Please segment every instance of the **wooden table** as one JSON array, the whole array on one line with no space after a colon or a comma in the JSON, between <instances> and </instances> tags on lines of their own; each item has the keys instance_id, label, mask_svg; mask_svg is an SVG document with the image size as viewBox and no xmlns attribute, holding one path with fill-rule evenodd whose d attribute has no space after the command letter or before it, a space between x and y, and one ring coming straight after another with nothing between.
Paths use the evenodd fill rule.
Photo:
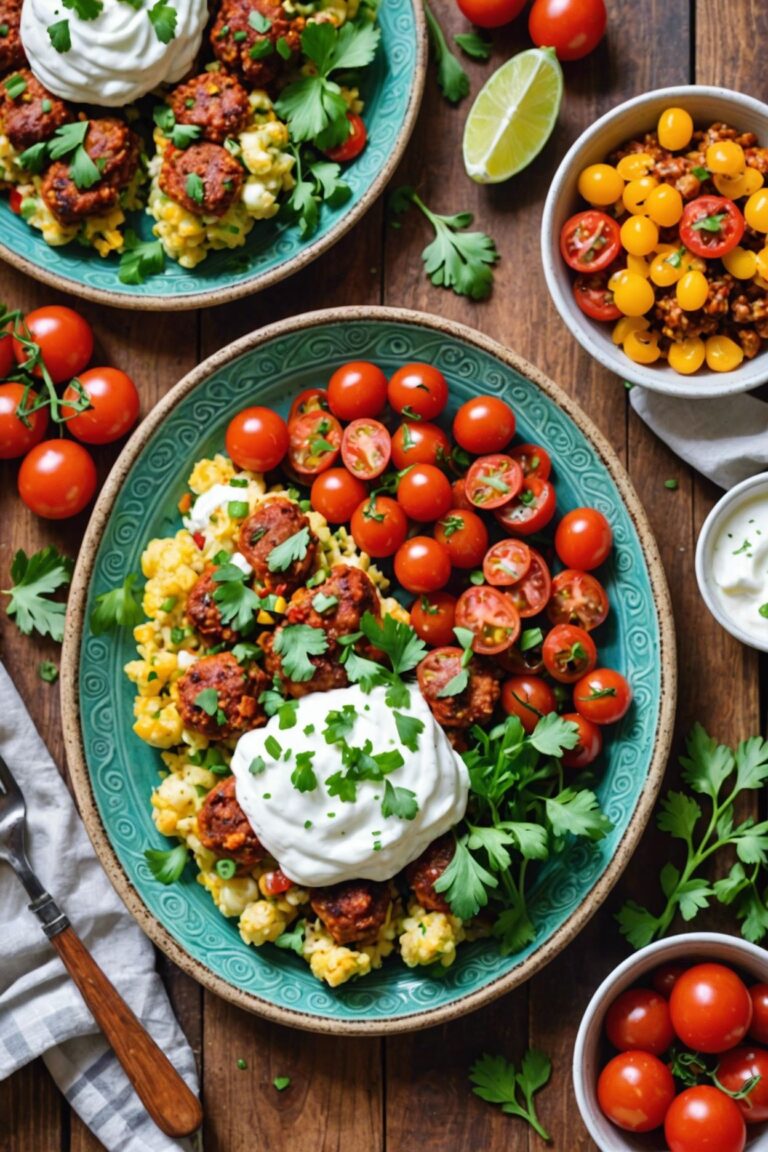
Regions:
<instances>
[{"instance_id":1,"label":"wooden table","mask_svg":"<svg viewBox=\"0 0 768 1152\"><path fill-rule=\"evenodd\" d=\"M430 69L424 106L411 144L394 184L415 184L428 204L441 212L471 209L479 226L493 235L502 254L491 299L480 306L429 285L418 256L429 238L424 221L413 211L397 233L387 228L382 202L334 250L273 292L196 314L142 314L82 305L98 336L95 361L119 364L139 382L145 412L187 370L223 344L269 321L320 306L387 303L435 312L477 327L525 355L575 397L609 439L628 469L652 522L670 584L680 646L680 687L676 753L693 721L700 720L722 741L734 741L760 729L758 656L729 637L710 617L696 589L693 562L696 533L719 491L677 460L631 412L623 384L593 363L567 333L549 301L539 261L539 226L545 192L561 155L584 127L623 99L654 88L697 80L764 96L768 8L753 0L609 0L609 36L591 58L565 66L566 91L558 127L542 154L524 174L494 189L475 186L464 175L459 146L468 102L456 110L443 102ZM287 1152L300 1146L316 1152L461 1152L544 1148L544 1143L521 1124L472 1096L466 1076L471 1063L482 1051L501 1052L515 1060L530 1043L549 1053L555 1065L552 1081L540 1097L542 1118L562 1152L591 1149L569 1084L572 1047L580 1016L596 984L628 952L612 916L625 897L657 900L656 875L674 846L649 828L628 873L576 941L529 984L473 1015L441 1028L390 1039L336 1039L288 1030L239 1011L204 990L159 958L173 1001L199 1060L202 1077L206 1152ZM68 1110L39 1061L0 1085L0 1146L4 1152L93 1152L101 1146ZM58 690L37 679L38 662L59 657L55 645L21 636L3 612L0 616L1 653L58 763L63 763ZM15 493L15 466L5 464L0 472L0 586L6 585L12 551L54 544L74 555L85 524L85 515L70 523L39 522L20 505ZM0 299L25 309L58 299L52 291L3 266L0 270ZM529 44L523 20L517 27L494 34L493 65L468 65L474 93L491 68ZM450 0L434 0L445 27L457 32L466 25ZM271 1085L274 1076L291 1076L291 1088L279 1094ZM700 916L702 926L731 927L727 919ZM104 476L116 453L100 452ZM664 486L667 478L679 480L676 491Z\"/></svg>"}]
</instances>

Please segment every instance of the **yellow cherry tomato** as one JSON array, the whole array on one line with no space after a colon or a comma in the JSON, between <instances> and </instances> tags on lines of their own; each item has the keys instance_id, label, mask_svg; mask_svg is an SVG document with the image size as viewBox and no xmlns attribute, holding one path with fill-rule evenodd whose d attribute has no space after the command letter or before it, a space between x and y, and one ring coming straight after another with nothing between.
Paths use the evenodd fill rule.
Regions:
<instances>
[{"instance_id":1,"label":"yellow cherry tomato","mask_svg":"<svg viewBox=\"0 0 768 1152\"><path fill-rule=\"evenodd\" d=\"M756 255L756 273L757 277L764 280L768 280L768 248L765 248Z\"/></svg>"},{"instance_id":2,"label":"yellow cherry tomato","mask_svg":"<svg viewBox=\"0 0 768 1152\"><path fill-rule=\"evenodd\" d=\"M651 262L650 271L650 278L658 287L668 287L676 283L685 273L682 263L682 255L679 249L665 245L663 250L659 249Z\"/></svg>"},{"instance_id":3,"label":"yellow cherry tomato","mask_svg":"<svg viewBox=\"0 0 768 1152\"><path fill-rule=\"evenodd\" d=\"M752 278L757 270L757 258L756 253L738 246L721 257L722 262L728 272L737 279L747 280Z\"/></svg>"},{"instance_id":4,"label":"yellow cherry tomato","mask_svg":"<svg viewBox=\"0 0 768 1152\"><path fill-rule=\"evenodd\" d=\"M627 268L622 268L613 273L609 279L607 287L611 292L615 292L616 287L630 274Z\"/></svg>"},{"instance_id":5,"label":"yellow cherry tomato","mask_svg":"<svg viewBox=\"0 0 768 1152\"><path fill-rule=\"evenodd\" d=\"M674 186L663 183L652 190L646 200L645 209L653 222L662 227L671 227L678 223L683 213L684 206L681 194Z\"/></svg>"},{"instance_id":6,"label":"yellow cherry tomato","mask_svg":"<svg viewBox=\"0 0 768 1152\"><path fill-rule=\"evenodd\" d=\"M638 274L647 280L650 273L650 267L646 260L640 256L629 253L627 255L627 271Z\"/></svg>"},{"instance_id":7,"label":"yellow cherry tomato","mask_svg":"<svg viewBox=\"0 0 768 1152\"><path fill-rule=\"evenodd\" d=\"M612 331L612 342L617 345L622 345L631 332L647 330L650 326L649 320L644 316L631 317L629 316L624 316L617 321Z\"/></svg>"},{"instance_id":8,"label":"yellow cherry tomato","mask_svg":"<svg viewBox=\"0 0 768 1152\"><path fill-rule=\"evenodd\" d=\"M711 370L723 372L731 371L739 367L743 359L744 354L742 348L727 336L719 335L706 339L705 347L706 363Z\"/></svg>"},{"instance_id":9,"label":"yellow cherry tomato","mask_svg":"<svg viewBox=\"0 0 768 1152\"><path fill-rule=\"evenodd\" d=\"M645 176L631 181L625 186L622 196L622 202L627 211L633 214L643 214L649 194L658 186L658 180L651 176Z\"/></svg>"},{"instance_id":10,"label":"yellow cherry tomato","mask_svg":"<svg viewBox=\"0 0 768 1152\"><path fill-rule=\"evenodd\" d=\"M615 304L624 315L631 316L642 316L653 307L655 299L654 291L649 281L636 273L628 272L622 277L613 290Z\"/></svg>"},{"instance_id":11,"label":"yellow cherry tomato","mask_svg":"<svg viewBox=\"0 0 768 1152\"><path fill-rule=\"evenodd\" d=\"M658 120L657 133L661 147L673 151L678 151L687 147L691 140L694 127L692 118L686 110L676 107L670 107L663 112Z\"/></svg>"},{"instance_id":12,"label":"yellow cherry tomato","mask_svg":"<svg viewBox=\"0 0 768 1152\"><path fill-rule=\"evenodd\" d=\"M671 367L680 374L688 375L697 372L705 361L705 343L700 337L692 337L685 340L672 343L668 352L668 361Z\"/></svg>"},{"instance_id":13,"label":"yellow cherry tomato","mask_svg":"<svg viewBox=\"0 0 768 1152\"><path fill-rule=\"evenodd\" d=\"M695 311L703 307L707 299L709 288L708 281L703 273L698 271L688 271L677 281L675 293L677 301L685 311Z\"/></svg>"},{"instance_id":14,"label":"yellow cherry tomato","mask_svg":"<svg viewBox=\"0 0 768 1152\"><path fill-rule=\"evenodd\" d=\"M707 268L707 262L705 258L696 255L686 248L682 254L681 258L683 271L685 272L693 270L702 272L706 272Z\"/></svg>"},{"instance_id":15,"label":"yellow cherry tomato","mask_svg":"<svg viewBox=\"0 0 768 1152\"><path fill-rule=\"evenodd\" d=\"M743 148L733 141L725 140L709 144L705 154L705 163L708 170L713 174L719 174L727 177L734 178L742 174L745 167L745 157Z\"/></svg>"},{"instance_id":16,"label":"yellow cherry tomato","mask_svg":"<svg viewBox=\"0 0 768 1152\"><path fill-rule=\"evenodd\" d=\"M578 180L578 190L580 195L591 204L597 206L605 206L612 205L621 198L625 182L617 170L613 166L603 163L598 163L589 166L582 171Z\"/></svg>"},{"instance_id":17,"label":"yellow cherry tomato","mask_svg":"<svg viewBox=\"0 0 768 1152\"><path fill-rule=\"evenodd\" d=\"M636 152L628 155L619 160L616 166L618 172L624 179L629 181L642 178L647 175L653 166L654 160L650 154L642 152Z\"/></svg>"},{"instance_id":18,"label":"yellow cherry tomato","mask_svg":"<svg viewBox=\"0 0 768 1152\"><path fill-rule=\"evenodd\" d=\"M651 331L638 329L629 333L623 344L623 351L633 362L644 364L650 364L656 361L661 354L658 344L658 334Z\"/></svg>"},{"instance_id":19,"label":"yellow cherry tomato","mask_svg":"<svg viewBox=\"0 0 768 1152\"><path fill-rule=\"evenodd\" d=\"M761 188L749 197L744 208L744 214L747 225L759 232L768 233L768 190Z\"/></svg>"},{"instance_id":20,"label":"yellow cherry tomato","mask_svg":"<svg viewBox=\"0 0 768 1152\"><path fill-rule=\"evenodd\" d=\"M733 178L717 174L713 175L713 181L720 194L733 200L737 200L750 195L760 189L764 183L764 176L756 169L748 166L742 174Z\"/></svg>"},{"instance_id":21,"label":"yellow cherry tomato","mask_svg":"<svg viewBox=\"0 0 768 1152\"><path fill-rule=\"evenodd\" d=\"M656 247L659 238L657 225L648 217L641 215L631 215L623 223L620 230L621 243L627 252L636 256L643 256L649 254Z\"/></svg>"}]
</instances>

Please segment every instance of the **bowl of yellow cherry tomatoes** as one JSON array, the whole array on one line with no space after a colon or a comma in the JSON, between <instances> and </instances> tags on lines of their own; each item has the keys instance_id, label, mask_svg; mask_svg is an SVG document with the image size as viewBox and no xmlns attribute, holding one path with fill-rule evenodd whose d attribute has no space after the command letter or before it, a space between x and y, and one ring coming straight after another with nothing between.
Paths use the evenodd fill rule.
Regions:
<instances>
[{"instance_id":1,"label":"bowl of yellow cherry tomatoes","mask_svg":"<svg viewBox=\"0 0 768 1152\"><path fill-rule=\"evenodd\" d=\"M552 299L566 326L591 356L624 380L670 395L703 398L748 391L768 380L768 106L753 98L721 88L688 86L662 89L626 101L598 120L574 142L555 174L543 211L541 246L545 276Z\"/></svg>"}]
</instances>

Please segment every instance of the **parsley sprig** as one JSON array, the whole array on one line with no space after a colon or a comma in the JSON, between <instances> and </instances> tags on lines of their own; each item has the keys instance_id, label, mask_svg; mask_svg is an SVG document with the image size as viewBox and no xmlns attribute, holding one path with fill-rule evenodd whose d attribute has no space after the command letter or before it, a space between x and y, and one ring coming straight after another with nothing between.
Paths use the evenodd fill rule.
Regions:
<instances>
[{"instance_id":1,"label":"parsley sprig","mask_svg":"<svg viewBox=\"0 0 768 1152\"><path fill-rule=\"evenodd\" d=\"M296 183L289 198L283 205L282 214L286 219L297 224L301 237L305 239L313 235L319 225L321 205L325 203L331 208L338 208L350 198L352 190L348 183L341 178L341 165L327 160L312 160L311 151L308 155L298 148L293 148Z\"/></svg>"},{"instance_id":2,"label":"parsley sprig","mask_svg":"<svg viewBox=\"0 0 768 1152\"><path fill-rule=\"evenodd\" d=\"M7 614L14 618L19 630L27 636L34 631L43 636L50 636L56 643L63 640L66 605L62 602L51 600L49 596L70 583L74 565L71 559L62 555L51 545L29 556L21 549L16 552L11 565L12 587L2 590L3 595L10 596L10 601L6 608Z\"/></svg>"},{"instance_id":3,"label":"parsley sprig","mask_svg":"<svg viewBox=\"0 0 768 1152\"><path fill-rule=\"evenodd\" d=\"M551 1139L539 1120L533 1098L535 1093L546 1085L551 1075L551 1062L545 1054L537 1050L531 1049L524 1054L519 1070L501 1055L484 1054L471 1066L470 1075L474 1093L482 1099L501 1106L502 1112L522 1118L547 1142Z\"/></svg>"},{"instance_id":4,"label":"parsley sprig","mask_svg":"<svg viewBox=\"0 0 768 1152\"><path fill-rule=\"evenodd\" d=\"M438 84L446 100L452 103L458 103L469 93L470 85L468 76L462 67L457 57L451 52L442 29L430 6L425 0L424 7L430 46L437 70Z\"/></svg>"},{"instance_id":5,"label":"parsley sprig","mask_svg":"<svg viewBox=\"0 0 768 1152\"><path fill-rule=\"evenodd\" d=\"M120 258L118 277L121 283L132 284L142 284L147 277L163 273L165 266L165 254L160 240L142 241L132 229L125 229L124 246Z\"/></svg>"},{"instance_id":6,"label":"parsley sprig","mask_svg":"<svg viewBox=\"0 0 768 1152\"><path fill-rule=\"evenodd\" d=\"M122 586L103 593L96 597L90 620L91 632L97 636L121 627L132 627L141 622L144 617L141 601L141 593L134 592L134 585L138 577L134 572L126 577Z\"/></svg>"}]
</instances>

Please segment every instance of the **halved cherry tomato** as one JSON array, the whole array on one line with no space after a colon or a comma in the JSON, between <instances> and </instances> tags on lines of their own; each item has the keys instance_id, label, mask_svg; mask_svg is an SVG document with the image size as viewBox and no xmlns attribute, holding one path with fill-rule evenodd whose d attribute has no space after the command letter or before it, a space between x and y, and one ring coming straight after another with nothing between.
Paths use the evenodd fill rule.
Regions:
<instances>
[{"instance_id":1,"label":"halved cherry tomato","mask_svg":"<svg viewBox=\"0 0 768 1152\"><path fill-rule=\"evenodd\" d=\"M548 480L552 469L551 458L547 450L539 445L526 443L510 448L508 454L521 465L524 477L535 476L542 480Z\"/></svg>"},{"instance_id":2,"label":"halved cherry tomato","mask_svg":"<svg viewBox=\"0 0 768 1152\"><path fill-rule=\"evenodd\" d=\"M355 112L347 111L346 116L350 126L350 132L347 138L341 144L326 150L324 154L334 163L346 163L357 157L363 150L367 141L367 131L362 117Z\"/></svg>"},{"instance_id":3,"label":"halved cherry tomato","mask_svg":"<svg viewBox=\"0 0 768 1152\"><path fill-rule=\"evenodd\" d=\"M547 613L551 622L555 624L570 623L589 631L597 627L606 619L609 609L607 594L598 580L590 574L572 569L567 569L554 577L551 596L547 609Z\"/></svg>"},{"instance_id":4,"label":"halved cherry tomato","mask_svg":"<svg viewBox=\"0 0 768 1152\"><path fill-rule=\"evenodd\" d=\"M353 475L364 480L374 479L383 473L388 465L391 453L391 439L385 426L379 421L372 419L358 419L352 421L344 430L341 442L341 453L344 464Z\"/></svg>"},{"instance_id":5,"label":"halved cherry tomato","mask_svg":"<svg viewBox=\"0 0 768 1152\"><path fill-rule=\"evenodd\" d=\"M679 226L681 242L695 255L708 258L718 258L733 250L739 243L745 231L745 220L739 208L729 198L706 195L694 199L686 205Z\"/></svg>"},{"instance_id":6,"label":"halved cherry tomato","mask_svg":"<svg viewBox=\"0 0 768 1152\"><path fill-rule=\"evenodd\" d=\"M689 967L676 981L670 997L670 1009L673 1027L681 1041L694 1050L705 1053L721 1053L737 1046L747 1034L752 1018L752 1003L746 985L734 971L725 965L713 962L706 962Z\"/></svg>"},{"instance_id":7,"label":"halved cherry tomato","mask_svg":"<svg viewBox=\"0 0 768 1152\"><path fill-rule=\"evenodd\" d=\"M598 321L609 321L619 319L622 313L615 303L613 292L608 286L609 270L603 269L602 271L578 275L573 284L573 292L577 305L587 316Z\"/></svg>"},{"instance_id":8,"label":"halved cherry tomato","mask_svg":"<svg viewBox=\"0 0 768 1152\"><path fill-rule=\"evenodd\" d=\"M523 580L531 566L531 549L522 541L509 538L494 544L488 551L483 560L483 573L487 582L495 586L511 586Z\"/></svg>"},{"instance_id":9,"label":"halved cherry tomato","mask_svg":"<svg viewBox=\"0 0 768 1152\"><path fill-rule=\"evenodd\" d=\"M454 437L458 444L467 451L476 455L496 453L504 450L514 435L516 423L514 412L503 400L492 396L477 396L463 403L455 414L452 428Z\"/></svg>"},{"instance_id":10,"label":"halved cherry tomato","mask_svg":"<svg viewBox=\"0 0 768 1152\"><path fill-rule=\"evenodd\" d=\"M35 514L44 518L58 520L74 516L85 508L95 493L97 485L97 472L93 459L83 446L71 440L56 439L41 442L32 448L23 459L18 475L18 488L21 499Z\"/></svg>"},{"instance_id":11,"label":"halved cherry tomato","mask_svg":"<svg viewBox=\"0 0 768 1152\"><path fill-rule=\"evenodd\" d=\"M434 531L435 538L447 548L453 566L460 569L475 569L482 561L488 546L488 531L482 518L471 509L451 508L439 521L435 526Z\"/></svg>"},{"instance_id":12,"label":"halved cherry tomato","mask_svg":"<svg viewBox=\"0 0 768 1152\"><path fill-rule=\"evenodd\" d=\"M526 477L517 496L506 504L494 510L494 515L505 531L512 535L527 535L539 532L548 524L555 514L556 506L556 495L554 487L549 481L544 481L535 476Z\"/></svg>"},{"instance_id":13,"label":"halved cherry tomato","mask_svg":"<svg viewBox=\"0 0 768 1152\"><path fill-rule=\"evenodd\" d=\"M267 472L279 466L289 449L289 431L284 419L271 409L255 406L240 411L231 419L226 430L225 443L227 453L238 467L257 472Z\"/></svg>"},{"instance_id":14,"label":"halved cherry tomato","mask_svg":"<svg viewBox=\"0 0 768 1152\"><path fill-rule=\"evenodd\" d=\"M568 624L560 624L551 629L545 638L542 648L542 655L545 667L552 678L562 683L573 683L594 669L597 663L597 649L589 633L579 627Z\"/></svg>"},{"instance_id":15,"label":"halved cherry tomato","mask_svg":"<svg viewBox=\"0 0 768 1152\"><path fill-rule=\"evenodd\" d=\"M612 530L605 516L595 508L577 508L567 512L560 521L555 532L555 549L560 559L567 568L589 571L601 565L607 558L611 551L613 540Z\"/></svg>"},{"instance_id":16,"label":"halved cherry tomato","mask_svg":"<svg viewBox=\"0 0 768 1152\"><path fill-rule=\"evenodd\" d=\"M391 407L397 412L410 420L432 420L440 414L446 406L448 398L448 386L444 375L432 365L420 363L409 363L398 369L390 379L388 387L388 397Z\"/></svg>"},{"instance_id":17,"label":"halved cherry tomato","mask_svg":"<svg viewBox=\"0 0 768 1152\"><path fill-rule=\"evenodd\" d=\"M406 537L408 529L407 517L399 504L388 496L375 495L361 503L353 514L350 527L351 533L358 548L375 558L381 558L393 555L402 544Z\"/></svg>"},{"instance_id":18,"label":"halved cherry tomato","mask_svg":"<svg viewBox=\"0 0 768 1152\"><path fill-rule=\"evenodd\" d=\"M576 724L579 730L578 743L571 749L565 750L562 755L562 762L565 767L580 770L586 767L594 761L601 752L603 744L602 732L597 725L576 713L563 713L562 719Z\"/></svg>"},{"instance_id":19,"label":"halved cherry tomato","mask_svg":"<svg viewBox=\"0 0 768 1152\"><path fill-rule=\"evenodd\" d=\"M506 594L513 603L522 619L536 615L543 610L549 600L552 583L549 568L541 554L534 549L530 547L530 566L527 573L521 581L511 586L506 590Z\"/></svg>"},{"instance_id":20,"label":"halved cherry tomato","mask_svg":"<svg viewBox=\"0 0 768 1152\"><path fill-rule=\"evenodd\" d=\"M396 579L406 590L416 593L430 593L443 588L450 578L451 570L450 556L446 548L433 538L425 536L414 536L401 544L394 556L394 568Z\"/></svg>"},{"instance_id":21,"label":"halved cherry tomato","mask_svg":"<svg viewBox=\"0 0 768 1152\"><path fill-rule=\"evenodd\" d=\"M80 314L65 306L51 305L36 309L24 316L21 326L15 330L24 338L28 332L32 340L39 346L43 361L54 383L62 383L71 379L86 367L92 355L94 341L92 327ZM22 365L29 357L29 349L24 347L19 337L13 337L13 351L17 364ZM38 365L31 370L34 376L42 376Z\"/></svg>"},{"instance_id":22,"label":"halved cherry tomato","mask_svg":"<svg viewBox=\"0 0 768 1152\"><path fill-rule=\"evenodd\" d=\"M279 868L263 874L259 880L259 885L265 896L276 896L285 893L293 886L293 883Z\"/></svg>"},{"instance_id":23,"label":"halved cherry tomato","mask_svg":"<svg viewBox=\"0 0 768 1152\"><path fill-rule=\"evenodd\" d=\"M445 591L436 591L429 594L423 594L415 600L410 609L411 625L419 637L432 647L438 647L455 644L454 634L456 598Z\"/></svg>"},{"instance_id":24,"label":"halved cherry tomato","mask_svg":"<svg viewBox=\"0 0 768 1152\"><path fill-rule=\"evenodd\" d=\"M570 217L562 227L560 237L560 251L567 265L579 273L590 274L607 268L619 254L621 250L620 228L616 221L605 213L595 209L588 209Z\"/></svg>"},{"instance_id":25,"label":"halved cherry tomato","mask_svg":"<svg viewBox=\"0 0 768 1152\"><path fill-rule=\"evenodd\" d=\"M503 682L501 694L501 704L507 714L518 716L525 732L529 734L534 730L541 716L557 711L557 701L551 686L541 678L534 675L517 675Z\"/></svg>"},{"instance_id":26,"label":"halved cherry tomato","mask_svg":"<svg viewBox=\"0 0 768 1152\"><path fill-rule=\"evenodd\" d=\"M79 384L88 397L90 407L71 416L72 408L63 412L67 417L67 429L79 440L87 444L100 445L111 443L123 436L133 427L139 415L140 403L138 390L129 376L120 370L110 367L88 369L78 375ZM79 394L74 385L69 384L62 395L62 404L75 402Z\"/></svg>"},{"instance_id":27,"label":"halved cherry tomato","mask_svg":"<svg viewBox=\"0 0 768 1152\"><path fill-rule=\"evenodd\" d=\"M745 1098L735 1100L748 1124L761 1123L768 1119L768 1051L754 1046L740 1046L722 1055L718 1063L717 1073L718 1081L728 1092L739 1093L749 1081L758 1077L758 1081Z\"/></svg>"},{"instance_id":28,"label":"halved cherry tomato","mask_svg":"<svg viewBox=\"0 0 768 1152\"><path fill-rule=\"evenodd\" d=\"M342 442L342 430L338 421L331 413L320 410L307 412L288 424L289 440L288 460L291 467L300 477L304 477L318 474L333 466L338 457Z\"/></svg>"},{"instance_id":29,"label":"halved cherry tomato","mask_svg":"<svg viewBox=\"0 0 768 1152\"><path fill-rule=\"evenodd\" d=\"M361 418L374 418L380 415L386 405L387 399L387 379L380 367L367 361L352 361L343 365L334 372L329 380L327 396L330 409L339 420L349 421Z\"/></svg>"},{"instance_id":30,"label":"halved cherry tomato","mask_svg":"<svg viewBox=\"0 0 768 1152\"><path fill-rule=\"evenodd\" d=\"M31 448L42 440L48 424L48 409L43 407L27 418L29 428L17 415L17 410L26 390L23 384L14 382L0 383L0 459L14 459L25 455ZM31 390L27 398L27 406L31 407L37 399L37 394ZM10 346L10 340L2 342Z\"/></svg>"},{"instance_id":31,"label":"halved cherry tomato","mask_svg":"<svg viewBox=\"0 0 768 1152\"><path fill-rule=\"evenodd\" d=\"M658 993L648 988L634 987L623 991L609 1006L605 1019L605 1032L610 1043L619 1051L642 1050L660 1057L673 1045L675 1036L667 1000Z\"/></svg>"},{"instance_id":32,"label":"halved cherry tomato","mask_svg":"<svg viewBox=\"0 0 768 1152\"><path fill-rule=\"evenodd\" d=\"M626 679L614 669L596 668L575 683L573 693L574 707L581 715L597 724L612 724L623 718L632 703L632 690Z\"/></svg>"},{"instance_id":33,"label":"halved cherry tomato","mask_svg":"<svg viewBox=\"0 0 768 1152\"><path fill-rule=\"evenodd\" d=\"M523 485L523 474L521 466L509 456L502 454L480 456L470 467L466 477L466 494L471 503L477 507L489 510L505 505L519 493Z\"/></svg>"},{"instance_id":34,"label":"halved cherry tomato","mask_svg":"<svg viewBox=\"0 0 768 1152\"><path fill-rule=\"evenodd\" d=\"M349 473L345 468L331 468L317 476L312 485L310 496L312 506L332 524L348 523L357 508L367 498L367 489L363 482Z\"/></svg>"},{"instance_id":35,"label":"halved cherry tomato","mask_svg":"<svg viewBox=\"0 0 768 1152\"><path fill-rule=\"evenodd\" d=\"M478 585L465 590L459 597L456 607L456 625L474 632L473 651L479 654L492 655L504 651L514 643L521 630L520 616L511 602L503 593L489 585Z\"/></svg>"},{"instance_id":36,"label":"halved cherry tomato","mask_svg":"<svg viewBox=\"0 0 768 1152\"><path fill-rule=\"evenodd\" d=\"M397 469L401 470L413 464L422 463L441 465L447 460L451 452L451 447L448 435L438 426L428 422L404 422L396 430L392 437L392 462Z\"/></svg>"},{"instance_id":37,"label":"halved cherry tomato","mask_svg":"<svg viewBox=\"0 0 768 1152\"><path fill-rule=\"evenodd\" d=\"M671 1152L710 1152L743 1152L746 1142L746 1124L737 1103L718 1089L709 1085L700 1085L685 1090L672 1100L664 1119L664 1137Z\"/></svg>"},{"instance_id":38,"label":"halved cherry tomato","mask_svg":"<svg viewBox=\"0 0 768 1152\"><path fill-rule=\"evenodd\" d=\"M452 492L450 480L433 464L415 464L401 476L397 489L397 500L411 519L421 522L434 521L448 512L452 502Z\"/></svg>"},{"instance_id":39,"label":"halved cherry tomato","mask_svg":"<svg viewBox=\"0 0 768 1152\"><path fill-rule=\"evenodd\" d=\"M321 410L329 411L328 393L326 389L316 388L310 388L302 391L292 402L288 418L289 422L309 412Z\"/></svg>"}]
</instances>

